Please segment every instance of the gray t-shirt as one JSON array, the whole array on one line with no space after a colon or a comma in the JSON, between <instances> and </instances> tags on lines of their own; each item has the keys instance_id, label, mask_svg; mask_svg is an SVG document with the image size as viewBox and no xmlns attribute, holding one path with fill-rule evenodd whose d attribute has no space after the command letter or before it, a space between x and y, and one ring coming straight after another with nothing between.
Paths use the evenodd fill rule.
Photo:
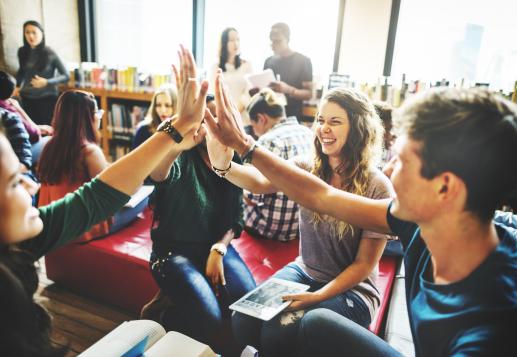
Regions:
<instances>
[{"instance_id":1,"label":"gray t-shirt","mask_svg":"<svg viewBox=\"0 0 517 357\"><path fill-rule=\"evenodd\" d=\"M300 234L300 254L295 261L309 276L318 281L326 283L332 280L354 262L361 239L387 239L389 236L353 227L353 234L350 229L340 239L329 222L319 222L316 227L313 221L313 211L300 206L300 220L299 224ZM372 319L380 302L380 294L376 287L376 279L378 272L377 266L365 281L361 282L351 290L365 301L370 311ZM388 178L376 169L372 173L365 197L376 199L388 198L392 196L393 190L391 183Z\"/></svg>"},{"instance_id":2,"label":"gray t-shirt","mask_svg":"<svg viewBox=\"0 0 517 357\"><path fill-rule=\"evenodd\" d=\"M286 57L275 55L267 58L264 64L264 69L272 69L275 74L280 76L280 80L299 89L303 89L303 82L312 82L312 64L309 58L297 52L293 52L292 54ZM286 95L287 100L286 113L287 116L294 116L298 119L302 118L303 101Z\"/></svg>"}]
</instances>

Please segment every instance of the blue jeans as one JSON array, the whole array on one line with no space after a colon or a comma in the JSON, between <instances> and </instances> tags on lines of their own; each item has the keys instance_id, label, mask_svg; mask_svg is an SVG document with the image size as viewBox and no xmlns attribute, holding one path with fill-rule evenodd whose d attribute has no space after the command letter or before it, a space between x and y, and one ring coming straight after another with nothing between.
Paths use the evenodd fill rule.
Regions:
<instances>
[{"instance_id":1,"label":"blue jeans","mask_svg":"<svg viewBox=\"0 0 517 357\"><path fill-rule=\"evenodd\" d=\"M401 357L402 355L390 346L383 340L371 332L348 319L334 312L327 309L315 309L307 313L302 320L299 332L298 343L302 352L299 356L345 356L349 357L362 356L386 356Z\"/></svg>"},{"instance_id":2,"label":"blue jeans","mask_svg":"<svg viewBox=\"0 0 517 357\"><path fill-rule=\"evenodd\" d=\"M297 342L300 326L305 318L306 311L321 308L329 309L365 327L369 325L371 319L368 307L360 297L351 291L347 291L339 295L309 307L305 310L283 313L278 315L269 321L263 321L247 315L236 312L232 315L232 326L235 336L240 343L256 347L260 352L260 356L298 356L300 353ZM273 275L273 277L309 285L309 291L314 292L326 284L316 281L309 276L295 263L290 263Z\"/></svg>"},{"instance_id":3,"label":"blue jeans","mask_svg":"<svg viewBox=\"0 0 517 357\"><path fill-rule=\"evenodd\" d=\"M210 250L210 246L198 245L177 245L170 254L161 259L153 252L151 256L150 264L152 273L163 293L170 297L174 305L163 314L162 322L167 330L176 330L211 346L216 350L226 356L242 351L244 347L235 342L231 333L229 305L257 286L247 267L233 247L229 246L223 261L226 286L219 288L219 297L216 296L210 282L206 279L205 272L206 263Z\"/></svg>"}]
</instances>

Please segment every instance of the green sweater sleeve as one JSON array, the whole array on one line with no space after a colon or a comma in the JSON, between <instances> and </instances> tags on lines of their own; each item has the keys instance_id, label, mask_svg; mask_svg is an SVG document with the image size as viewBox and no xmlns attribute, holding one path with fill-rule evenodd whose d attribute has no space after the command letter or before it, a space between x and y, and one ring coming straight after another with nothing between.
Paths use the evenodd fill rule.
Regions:
<instances>
[{"instance_id":1,"label":"green sweater sleeve","mask_svg":"<svg viewBox=\"0 0 517 357\"><path fill-rule=\"evenodd\" d=\"M98 179L93 179L92 181L85 184L74 192L68 194L61 199L39 209L40 215L44 226L43 230L38 236L23 243L22 248L29 250L37 259L50 251L74 239L83 233L88 231L94 224L106 219L117 211L129 200L129 196L115 189Z\"/></svg>"}]
</instances>

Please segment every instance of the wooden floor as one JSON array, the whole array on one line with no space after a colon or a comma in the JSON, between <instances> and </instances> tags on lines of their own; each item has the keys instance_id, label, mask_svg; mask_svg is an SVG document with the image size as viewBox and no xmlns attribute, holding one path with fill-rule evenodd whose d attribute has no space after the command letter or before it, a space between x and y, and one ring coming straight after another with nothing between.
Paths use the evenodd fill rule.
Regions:
<instances>
[{"instance_id":1,"label":"wooden floor","mask_svg":"<svg viewBox=\"0 0 517 357\"><path fill-rule=\"evenodd\" d=\"M41 304L48 309L53 318L53 328L52 339L56 344L63 345L69 344L70 350L68 356L75 356L86 349L103 336L124 321L136 319L136 314L122 310L113 306L109 306L84 296L75 293L62 286L58 285L46 278L45 267L42 259L39 264L40 268L39 276L40 278L40 285L38 291L38 298Z\"/></svg>"}]
</instances>

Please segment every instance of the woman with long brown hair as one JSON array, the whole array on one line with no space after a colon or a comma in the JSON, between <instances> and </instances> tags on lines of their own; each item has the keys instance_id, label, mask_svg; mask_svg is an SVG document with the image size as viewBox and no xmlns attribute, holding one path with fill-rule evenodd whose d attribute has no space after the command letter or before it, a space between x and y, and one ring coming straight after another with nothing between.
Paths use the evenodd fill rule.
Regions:
<instances>
[{"instance_id":1,"label":"woman with long brown hair","mask_svg":"<svg viewBox=\"0 0 517 357\"><path fill-rule=\"evenodd\" d=\"M44 206L63 197L68 193L74 191L82 185L98 175L108 164L101 149L97 144L99 135L98 129L102 115L102 111L98 110L95 98L92 93L76 90L70 90L63 93L58 100L52 125L54 129L54 134L43 150L39 162L37 173L41 183L38 206ZM109 221L104 221L95 226L88 232L83 235L83 240L88 240L108 234L110 226Z\"/></svg>"},{"instance_id":2,"label":"woman with long brown hair","mask_svg":"<svg viewBox=\"0 0 517 357\"><path fill-rule=\"evenodd\" d=\"M169 122L141 146L120 159L107 168L94 179L64 198L47 206L37 209L31 206L31 195L36 192L36 184L25 181L20 171L20 164L4 135L0 133L0 315L0 349L2 356L64 356L67 349L55 347L50 340L51 320L48 314L33 298L38 286L38 276L35 264L43 255L63 245L89 229L93 225L111 215L123 206L155 167L171 155L177 155L202 141L204 134L197 132L205 110L205 99L208 85L205 81L201 86L193 85L189 78L196 78L196 69L192 55L183 48L180 53L181 65L181 78L178 82L181 95L187 105L182 106L174 123Z\"/></svg>"},{"instance_id":3,"label":"woman with long brown hair","mask_svg":"<svg viewBox=\"0 0 517 357\"><path fill-rule=\"evenodd\" d=\"M299 327L306 310L324 307L334 311L365 327L369 325L380 303L380 296L375 284L378 263L386 243L386 236L363 230L348 223L300 207L300 256L276 273L274 277L310 285L309 292L286 297L292 302L289 308L292 312L279 315L266 322L236 312L232 318L233 330L240 342L258 347L266 356L282 356L297 355L296 342ZM381 154L382 126L373 106L365 96L355 90L339 88L331 91L322 99L314 125L314 144L315 154L313 158L296 158L292 161L335 187L345 191L377 199L389 197L392 191L390 182L376 167L376 159ZM228 162L233 151L214 140L209 140L208 145L211 162L217 170L222 170L229 181L254 193L268 193L277 191L273 184L255 168Z\"/></svg>"}]
</instances>

